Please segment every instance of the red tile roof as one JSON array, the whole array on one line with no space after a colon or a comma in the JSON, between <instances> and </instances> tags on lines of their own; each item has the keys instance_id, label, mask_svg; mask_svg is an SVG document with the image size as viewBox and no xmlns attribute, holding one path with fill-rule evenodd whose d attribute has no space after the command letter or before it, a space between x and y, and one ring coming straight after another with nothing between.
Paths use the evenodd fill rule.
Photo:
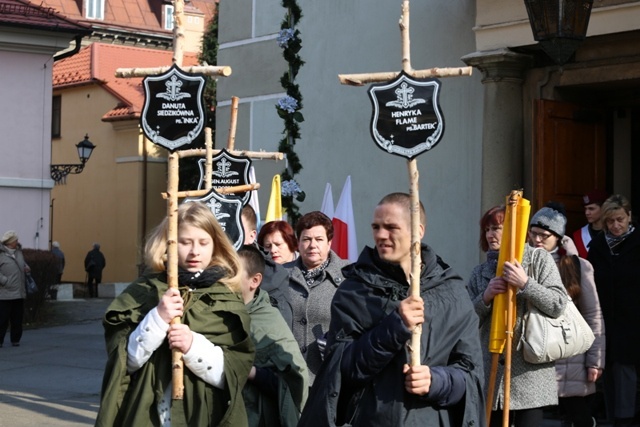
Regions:
<instances>
[{"instance_id":1,"label":"red tile roof","mask_svg":"<svg viewBox=\"0 0 640 427\"><path fill-rule=\"evenodd\" d=\"M171 65L172 52L118 45L95 43L82 49L78 54L54 63L53 72L53 86L55 91L66 87L90 84L99 84L106 90L119 99L118 105L104 115L103 120L119 120L139 118L144 102L144 94L142 86L142 78L115 78L115 71L119 68L145 68L165 66ZM197 65L197 57L192 54L186 54L183 62L184 66Z\"/></svg>"},{"instance_id":2,"label":"red tile roof","mask_svg":"<svg viewBox=\"0 0 640 427\"><path fill-rule=\"evenodd\" d=\"M40 5L33 4L25 0L0 0L0 25L55 31L74 34L83 34L90 33L89 27L67 18L59 14L52 8Z\"/></svg>"},{"instance_id":3,"label":"red tile roof","mask_svg":"<svg viewBox=\"0 0 640 427\"><path fill-rule=\"evenodd\" d=\"M104 15L104 20L87 19L83 13L82 7L83 1L79 0L41 0L42 4L55 9L63 15L92 26L105 28L116 27L132 31L137 30L171 35L172 31L164 29L163 14L162 6L171 2L160 0L105 0ZM217 0L191 0L185 3L185 11L189 10L195 13L202 13L207 23L215 15Z\"/></svg>"}]
</instances>

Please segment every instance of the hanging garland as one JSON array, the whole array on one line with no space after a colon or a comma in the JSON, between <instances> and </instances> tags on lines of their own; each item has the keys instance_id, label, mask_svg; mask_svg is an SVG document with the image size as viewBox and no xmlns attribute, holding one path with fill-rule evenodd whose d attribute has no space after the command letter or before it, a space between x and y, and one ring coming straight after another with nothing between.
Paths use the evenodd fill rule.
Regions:
<instances>
[{"instance_id":1,"label":"hanging garland","mask_svg":"<svg viewBox=\"0 0 640 427\"><path fill-rule=\"evenodd\" d=\"M295 224L301 215L296 201L302 202L306 196L294 178L302 169L302 165L298 156L294 149L297 139L300 139L300 128L299 123L303 122L304 118L301 112L302 106L302 96L295 80L300 68L304 63L299 54L302 45L300 37L300 31L295 28L302 17L301 10L296 0L282 0L282 6L287 9L277 40L278 44L283 50L283 56L288 64L288 68L279 81L287 94L278 101L276 108L278 115L284 122L283 138L279 141L279 151L287 155L288 167L281 174L282 183L281 192L282 207L286 210L290 223Z\"/></svg>"}]
</instances>

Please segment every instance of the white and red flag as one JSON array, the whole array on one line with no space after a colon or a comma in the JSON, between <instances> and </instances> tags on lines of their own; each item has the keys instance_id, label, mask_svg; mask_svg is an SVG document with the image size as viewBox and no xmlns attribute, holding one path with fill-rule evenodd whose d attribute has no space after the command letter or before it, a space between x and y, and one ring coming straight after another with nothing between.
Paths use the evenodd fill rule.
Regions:
<instances>
[{"instance_id":1,"label":"white and red flag","mask_svg":"<svg viewBox=\"0 0 640 427\"><path fill-rule=\"evenodd\" d=\"M326 215L331 219L333 218L334 214L334 206L332 192L332 187L330 183L327 183L325 189L324 197L322 203L320 211Z\"/></svg>"},{"instance_id":2,"label":"white and red flag","mask_svg":"<svg viewBox=\"0 0 640 427\"><path fill-rule=\"evenodd\" d=\"M261 224L260 209L258 195L258 190L252 190L250 195L249 204L254 210L256 214L257 222L256 226L259 231ZM249 183L254 184L256 183L255 171L253 166L251 166L249 172Z\"/></svg>"},{"instance_id":3,"label":"white and red flag","mask_svg":"<svg viewBox=\"0 0 640 427\"><path fill-rule=\"evenodd\" d=\"M355 221L354 219L351 190L351 178L349 175L346 180L332 220L334 229L334 234L332 242L332 250L339 256L344 259L355 262L358 256L358 248L356 238Z\"/></svg>"}]
</instances>

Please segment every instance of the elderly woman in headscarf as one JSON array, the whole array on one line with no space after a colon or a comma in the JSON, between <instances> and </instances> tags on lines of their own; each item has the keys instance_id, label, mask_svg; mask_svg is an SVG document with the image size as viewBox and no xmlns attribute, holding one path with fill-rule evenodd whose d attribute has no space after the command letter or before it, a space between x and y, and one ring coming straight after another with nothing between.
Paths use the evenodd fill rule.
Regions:
<instances>
[{"instance_id":1,"label":"elderly woman in headscarf","mask_svg":"<svg viewBox=\"0 0 640 427\"><path fill-rule=\"evenodd\" d=\"M18 236L15 231L6 231L0 241L0 347L2 347L7 330L10 324L10 341L13 346L19 346L23 331L22 327L24 308L24 301L26 297L25 283L26 279L25 274L31 270L24 260L21 246L19 242Z\"/></svg>"}]
</instances>

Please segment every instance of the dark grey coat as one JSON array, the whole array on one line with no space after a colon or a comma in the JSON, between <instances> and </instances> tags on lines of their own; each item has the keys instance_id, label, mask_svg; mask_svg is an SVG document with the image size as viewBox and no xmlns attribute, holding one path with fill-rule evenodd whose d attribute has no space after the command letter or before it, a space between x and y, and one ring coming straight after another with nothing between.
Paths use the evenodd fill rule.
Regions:
<instances>
[{"instance_id":1,"label":"dark grey coat","mask_svg":"<svg viewBox=\"0 0 640 427\"><path fill-rule=\"evenodd\" d=\"M13 253L5 246L0 243L0 300L14 300L26 298L25 281L25 267L26 265L21 248L19 246Z\"/></svg>"},{"instance_id":2,"label":"dark grey coat","mask_svg":"<svg viewBox=\"0 0 640 427\"><path fill-rule=\"evenodd\" d=\"M290 269L289 293L288 300L292 310L292 320L291 329L309 369L309 376L311 385L322 363L322 356L317 340L323 339L329 328L331 313L331 302L338 286L343 282L344 278L341 269L350 262L342 259L330 250L328 265L325 270L324 279L315 283L309 288L302 274L302 258L284 265Z\"/></svg>"}]
</instances>

